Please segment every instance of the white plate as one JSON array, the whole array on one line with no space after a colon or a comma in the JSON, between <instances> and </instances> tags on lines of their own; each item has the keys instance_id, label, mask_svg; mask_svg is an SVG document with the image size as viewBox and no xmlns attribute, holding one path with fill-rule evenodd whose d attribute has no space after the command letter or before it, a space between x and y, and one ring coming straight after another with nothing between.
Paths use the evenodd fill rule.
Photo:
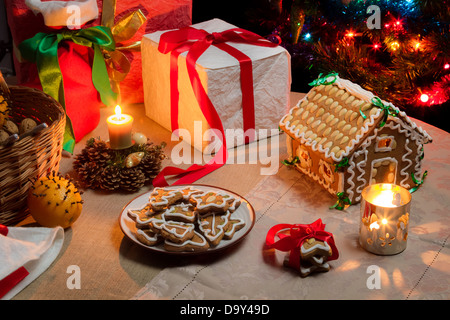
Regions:
<instances>
[{"instance_id":1,"label":"white plate","mask_svg":"<svg viewBox=\"0 0 450 320\"><path fill-rule=\"evenodd\" d=\"M129 239L139 245L154 251L175 254L183 254L192 255L213 252L227 248L241 240L248 234L253 227L255 222L255 215L254 210L250 203L247 200L235 193L227 190L216 187L204 185L182 185L178 186L165 187L168 189L175 189L183 187L191 186L196 189L204 191L222 191L241 199L241 204L236 211L232 213L232 217L240 218L245 221L245 225L241 230L236 231L232 239L228 240L222 239L218 246L212 247L205 251L195 252L174 252L165 250L163 243L153 246L149 246L139 241L135 235L137 229L134 221L127 214L128 209L140 209L148 203L151 191L143 194L135 198L124 207L119 217L119 224L122 231Z\"/></svg>"}]
</instances>

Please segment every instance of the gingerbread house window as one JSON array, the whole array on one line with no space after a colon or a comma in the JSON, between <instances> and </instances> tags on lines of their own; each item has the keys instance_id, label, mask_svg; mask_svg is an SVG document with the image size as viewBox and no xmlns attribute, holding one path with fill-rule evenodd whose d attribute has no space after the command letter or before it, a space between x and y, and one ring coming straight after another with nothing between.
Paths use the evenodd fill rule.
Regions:
<instances>
[{"instance_id":1,"label":"gingerbread house window","mask_svg":"<svg viewBox=\"0 0 450 320\"><path fill-rule=\"evenodd\" d=\"M329 163L326 162L322 160L320 160L319 167L319 172L322 176L322 177L326 182L331 184L332 183L334 182L334 171Z\"/></svg>"},{"instance_id":2,"label":"gingerbread house window","mask_svg":"<svg viewBox=\"0 0 450 320\"><path fill-rule=\"evenodd\" d=\"M388 152L394 150L396 146L396 142L394 136L380 135L382 136L377 137L375 149L376 152Z\"/></svg>"},{"instance_id":3,"label":"gingerbread house window","mask_svg":"<svg viewBox=\"0 0 450 320\"><path fill-rule=\"evenodd\" d=\"M308 169L311 168L312 164L312 160L308 151L302 146L299 146L297 150L297 155L299 159L299 166L304 169Z\"/></svg>"}]
</instances>

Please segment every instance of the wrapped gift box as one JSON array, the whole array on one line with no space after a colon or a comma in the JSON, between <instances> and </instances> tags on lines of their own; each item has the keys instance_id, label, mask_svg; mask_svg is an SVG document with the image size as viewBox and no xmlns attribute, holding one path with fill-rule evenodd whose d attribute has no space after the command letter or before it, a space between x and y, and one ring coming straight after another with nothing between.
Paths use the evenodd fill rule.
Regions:
<instances>
[{"instance_id":1,"label":"wrapped gift box","mask_svg":"<svg viewBox=\"0 0 450 320\"><path fill-rule=\"evenodd\" d=\"M258 130L265 128L269 136L271 129L278 129L279 118L289 109L289 95L291 82L290 55L285 49L279 46L265 47L244 43L228 42L226 43L248 56L252 62L255 128L258 137ZM243 125L242 94L240 79L240 65L237 59L212 44L197 60L196 67L202 85L222 121L223 129L242 129L240 136L244 136ZM141 43L144 90L144 98L146 115L167 129L172 131L171 114L170 53L161 53L158 49L160 38L164 30L144 35ZM202 136L210 127L201 109L194 93L186 67L186 51L178 56L178 90L179 94L178 115L178 128L188 130L191 139L190 143L197 149L203 151L210 141L202 141L201 146L198 141L194 142L194 137L199 135L194 131L201 121ZM208 32L222 32L236 27L219 19L213 19L208 21L196 24L190 27ZM243 139L238 137L232 141L227 141L227 148L243 144Z\"/></svg>"},{"instance_id":2,"label":"wrapped gift box","mask_svg":"<svg viewBox=\"0 0 450 320\"><path fill-rule=\"evenodd\" d=\"M158 30L163 30L183 27L192 24L192 0L139 1L133 0L117 0L115 4L115 22L128 13L140 9L147 19L143 26L141 26L134 36L124 44L140 41L144 34ZM26 0L5 0L8 19L8 23L10 27L14 45L14 63L18 81L21 84L38 82L37 70L35 65L22 59L16 47L24 40L33 37L36 33L41 32L49 33L58 32L57 26L47 26L45 22L58 19L50 19L46 18L44 23L44 16L36 11L35 14L27 5ZM121 91L124 101L128 103L143 103L143 97L141 56L139 51L123 51L131 63L130 70L126 77L120 84ZM90 21L82 21L84 27L88 27L101 25L102 17L102 7L105 0L96 0L98 7L98 16L94 19ZM82 7L86 1L79 0L77 1L69 1L71 5L77 5L78 2ZM29 1L34 3L38 2L47 3L52 1Z\"/></svg>"}]
</instances>

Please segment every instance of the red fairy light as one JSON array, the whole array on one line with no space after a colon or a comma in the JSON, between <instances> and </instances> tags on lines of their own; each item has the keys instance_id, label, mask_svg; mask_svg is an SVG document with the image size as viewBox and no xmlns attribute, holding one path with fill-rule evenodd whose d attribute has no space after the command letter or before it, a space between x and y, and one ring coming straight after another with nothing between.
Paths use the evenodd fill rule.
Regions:
<instances>
[{"instance_id":1,"label":"red fairy light","mask_svg":"<svg viewBox=\"0 0 450 320\"><path fill-rule=\"evenodd\" d=\"M420 100L424 103L428 102L429 98L428 94L423 93L422 95L421 93Z\"/></svg>"}]
</instances>

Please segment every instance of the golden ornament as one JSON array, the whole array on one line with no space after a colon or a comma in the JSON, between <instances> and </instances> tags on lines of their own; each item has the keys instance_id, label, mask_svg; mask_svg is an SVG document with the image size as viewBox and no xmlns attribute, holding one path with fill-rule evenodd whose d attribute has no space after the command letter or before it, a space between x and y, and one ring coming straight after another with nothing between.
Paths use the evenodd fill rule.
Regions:
<instances>
[{"instance_id":1,"label":"golden ornament","mask_svg":"<svg viewBox=\"0 0 450 320\"><path fill-rule=\"evenodd\" d=\"M81 194L77 187L69 180L62 177L54 173L47 176L37 179L30 188L27 201L31 216L41 225L45 227L53 227L60 226L64 228L68 228L77 220L81 213L83 205Z\"/></svg>"},{"instance_id":2,"label":"golden ornament","mask_svg":"<svg viewBox=\"0 0 450 320\"><path fill-rule=\"evenodd\" d=\"M144 156L145 153L143 152L136 152L129 154L126 158L125 162L125 166L128 168L131 168L137 166L141 161Z\"/></svg>"}]
</instances>

